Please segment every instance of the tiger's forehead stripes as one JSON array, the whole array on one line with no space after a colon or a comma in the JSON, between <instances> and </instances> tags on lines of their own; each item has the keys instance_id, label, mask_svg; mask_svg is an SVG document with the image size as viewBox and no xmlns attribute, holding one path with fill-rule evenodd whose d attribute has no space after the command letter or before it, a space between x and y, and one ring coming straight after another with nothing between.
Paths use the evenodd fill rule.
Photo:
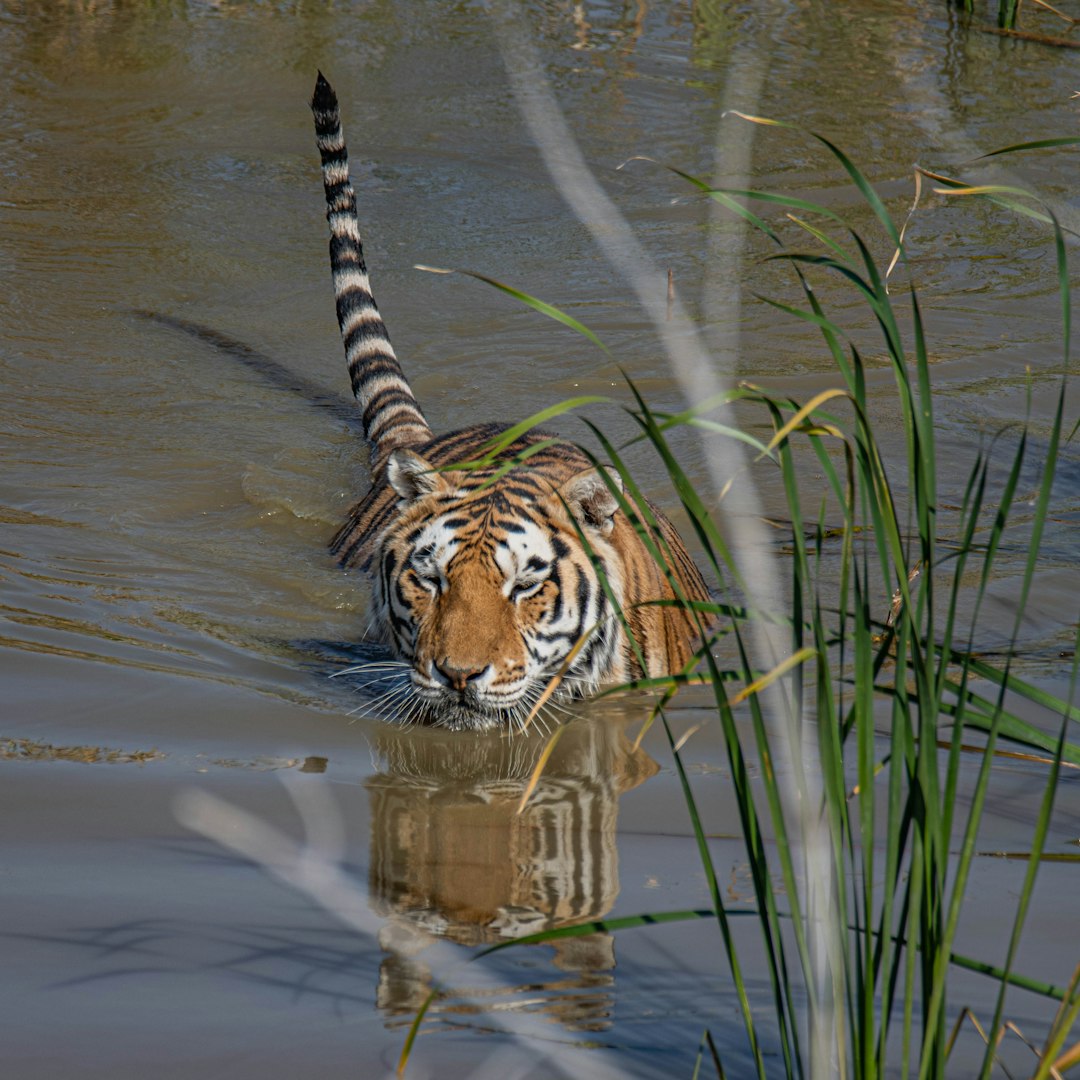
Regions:
<instances>
[{"instance_id":1,"label":"tiger's forehead stripes","mask_svg":"<svg viewBox=\"0 0 1080 1080\"><path fill-rule=\"evenodd\" d=\"M504 528L500 520L479 519L474 529L466 529L461 519L440 519L438 527L441 534L443 551L450 553L445 566L448 570L456 564L480 557L493 562L508 579L528 565L534 569L550 565L554 557L554 550L549 534L539 523L515 521L510 529Z\"/></svg>"}]
</instances>

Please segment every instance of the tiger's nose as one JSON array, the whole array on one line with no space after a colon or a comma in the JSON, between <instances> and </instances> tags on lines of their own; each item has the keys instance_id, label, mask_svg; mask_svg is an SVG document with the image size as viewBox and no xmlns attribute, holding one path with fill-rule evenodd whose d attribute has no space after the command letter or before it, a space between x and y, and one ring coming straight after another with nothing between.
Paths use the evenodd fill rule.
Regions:
<instances>
[{"instance_id":1,"label":"tiger's nose","mask_svg":"<svg viewBox=\"0 0 1080 1080\"><path fill-rule=\"evenodd\" d=\"M469 682L477 679L487 670L487 666L468 665L464 667L456 666L448 657L440 661L436 661L434 666L453 690L461 692L465 690Z\"/></svg>"}]
</instances>

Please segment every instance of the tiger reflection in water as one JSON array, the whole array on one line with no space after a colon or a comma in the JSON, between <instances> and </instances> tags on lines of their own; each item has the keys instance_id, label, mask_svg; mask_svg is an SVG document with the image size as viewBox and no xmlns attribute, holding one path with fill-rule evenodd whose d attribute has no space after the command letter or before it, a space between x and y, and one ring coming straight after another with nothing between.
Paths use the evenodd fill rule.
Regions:
<instances>
[{"instance_id":1,"label":"tiger reflection in water","mask_svg":"<svg viewBox=\"0 0 1080 1080\"><path fill-rule=\"evenodd\" d=\"M650 778L659 768L648 754L631 746L618 719L567 724L524 813L516 810L543 744L539 739L480 736L466 741L440 732L380 730L374 741L383 770L367 781L372 813L370 888L372 909L386 919L379 942L386 955L380 969L377 1003L390 1016L409 1024L431 989L431 976L421 954L436 937L471 946L492 944L543 930L592 922L610 912L619 891L616 828L619 796ZM429 1008L428 1021L459 1022L482 1007L536 1007L573 1029L594 1030L605 1027L612 1005L614 938L604 932L553 942L555 964L565 975L545 981L534 964L528 969L528 1006L514 1002L524 988L510 985L497 1000L458 986L462 998L441 997Z\"/></svg>"}]
</instances>

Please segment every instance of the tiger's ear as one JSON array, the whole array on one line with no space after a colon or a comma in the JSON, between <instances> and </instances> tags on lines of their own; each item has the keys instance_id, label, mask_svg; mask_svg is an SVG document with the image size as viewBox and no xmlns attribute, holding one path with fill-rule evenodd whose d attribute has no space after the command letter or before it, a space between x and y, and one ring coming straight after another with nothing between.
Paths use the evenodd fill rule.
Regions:
<instances>
[{"instance_id":1,"label":"tiger's ear","mask_svg":"<svg viewBox=\"0 0 1080 1080\"><path fill-rule=\"evenodd\" d=\"M407 503L411 503L442 488L445 484L441 475L431 463L411 450L399 447L391 452L387 460L386 473L388 482L401 499Z\"/></svg>"},{"instance_id":2,"label":"tiger's ear","mask_svg":"<svg viewBox=\"0 0 1080 1080\"><path fill-rule=\"evenodd\" d=\"M609 535L614 527L613 517L620 505L598 468L591 468L576 475L562 485L559 493L575 518L581 523L599 531L604 536ZM604 467L605 472L619 493L623 491L622 479L612 467Z\"/></svg>"}]
</instances>

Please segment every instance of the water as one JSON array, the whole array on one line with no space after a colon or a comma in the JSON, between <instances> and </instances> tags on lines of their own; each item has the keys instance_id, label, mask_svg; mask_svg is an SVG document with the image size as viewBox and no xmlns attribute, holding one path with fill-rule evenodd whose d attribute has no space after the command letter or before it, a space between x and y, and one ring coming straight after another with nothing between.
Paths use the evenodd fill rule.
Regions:
<instances>
[{"instance_id":1,"label":"water","mask_svg":"<svg viewBox=\"0 0 1080 1080\"><path fill-rule=\"evenodd\" d=\"M319 66L341 96L375 288L396 345L434 429L520 415L579 392L624 396L620 365L662 406L682 403L647 321L553 188L511 97L489 19L480 5L286 3L37 4L0 3L0 385L0 773L6 1076L356 1076L393 1068L440 943L483 944L523 928L707 904L706 890L668 752L655 733L630 747L645 706L637 699L583 706L529 812L513 813L541 743L396 733L367 716L356 693L328 677L364 629L364 586L335 568L324 546L364 483L364 454L340 398L346 387L327 271L321 188L307 102ZM728 77L743 64L762 88L744 107L824 132L849 151L901 218L912 200L912 164L945 168L999 145L1073 131L1071 55L960 31L939 8L861 2L840 21L813 5L528 4L521 9L567 117L599 179L691 308L721 333L737 315L707 302L717 243L707 206L676 178L636 154L710 177L721 108L753 83ZM417 1075L659 1075L691 1065L702 1027L729 1034L737 1014L714 930L692 923L507 951L454 975L456 995L432 1008L416 1053ZM1060 309L1045 228L985 204L926 197L908 232L931 337L943 447L943 504L957 503L973 448L1025 414L1030 369L1035 433L1046 438L1061 368ZM178 823L173 803L191 788L216 794L299 839L298 790L330 798L369 934L350 931L308 899ZM1023 673L1063 694L1075 621L1080 465L1067 449L1018 662ZM748 298L735 374L806 398L836 381L812 329ZM769 130L754 139L754 184L854 211L854 193L814 140ZM1059 944L1078 914L1069 864L1046 865L1024 945L1024 971L1064 984L1077 958ZM1020 763L997 766L981 848L1009 851L1027 844L1043 773ZM209 345L139 311L195 322L248 344L327 397L318 409ZM418 273L414 263L478 270L563 306L606 340L614 358L471 279ZM1012 158L1004 178L1034 187L1076 226L1075 150ZM989 650L1008 640L1026 550L1022 528L1007 545L980 631ZM733 816L722 749L706 730L687 751L713 829ZM753 238L740 274L746 292L795 298L787 271ZM1080 803L1073 777L1064 780L1048 849L1064 853L1080 834ZM973 893L1013 896L1024 864L977 860ZM960 949L997 961L1003 930L973 911ZM714 852L734 898L749 898L739 843L718 837ZM880 354L869 319L840 290L825 290L871 356ZM1037 1039L1051 1011L1018 993L1007 1013ZM892 376L884 367L871 380L881 431L893 428ZM957 1004L986 1005L992 985L958 981ZM644 486L669 507L658 465L641 457ZM705 484L702 450L687 440L686 467ZM692 698L673 715L680 731L701 720ZM775 482L761 475L767 509L782 514ZM520 1042L505 1031L531 1017L541 1026ZM854 213L886 257L887 245L863 211Z\"/></svg>"}]
</instances>

